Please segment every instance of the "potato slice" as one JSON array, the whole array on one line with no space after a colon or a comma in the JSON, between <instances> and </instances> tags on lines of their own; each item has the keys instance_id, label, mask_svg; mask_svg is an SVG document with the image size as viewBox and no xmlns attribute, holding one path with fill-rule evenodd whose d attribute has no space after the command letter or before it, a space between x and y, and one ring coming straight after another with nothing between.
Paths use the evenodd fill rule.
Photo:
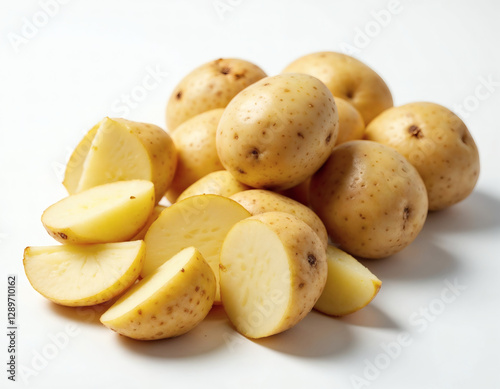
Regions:
<instances>
[{"instance_id":1,"label":"potato slice","mask_svg":"<svg viewBox=\"0 0 500 389\"><path fill-rule=\"evenodd\" d=\"M28 279L34 289L45 297L58 304L69 306L85 306L99 304L109 300L118 295L134 283L140 273L145 253L145 242L139 241L102 244L80 246L66 245L39 247L27 247L24 252L24 268Z\"/></svg>"},{"instance_id":2,"label":"potato slice","mask_svg":"<svg viewBox=\"0 0 500 389\"><path fill-rule=\"evenodd\" d=\"M220 262L220 283L222 303L229 318L239 332L250 338L259 338L269 336L287 330L299 322L313 307L323 290L327 276L326 256L324 246L315 232L304 222L293 215L282 212L267 212L244 220L238 223L229 231L221 249Z\"/></svg>"},{"instance_id":3,"label":"potato slice","mask_svg":"<svg viewBox=\"0 0 500 389\"><path fill-rule=\"evenodd\" d=\"M229 172L225 170L221 170L210 173L198 180L181 193L177 200L180 201L188 197L204 194L215 194L227 197L229 197L234 194L246 190L251 189L250 187L240 182Z\"/></svg>"},{"instance_id":4,"label":"potato slice","mask_svg":"<svg viewBox=\"0 0 500 389\"><path fill-rule=\"evenodd\" d=\"M328 275L325 288L314 307L317 310L326 314L336 316L343 316L357 311L369 304L377 294L380 289L382 282L365 267L353 257L345 252L334 246L329 245L327 249L327 255Z\"/></svg>"},{"instance_id":5,"label":"potato slice","mask_svg":"<svg viewBox=\"0 0 500 389\"><path fill-rule=\"evenodd\" d=\"M62 243L84 244L95 243L105 243L129 240L142 229L149 217L155 204L154 187L150 181L140 180L129 180L116 182L98 186L77 194L71 195L63 199L46 209L42 216L42 223L52 237Z\"/></svg>"},{"instance_id":6,"label":"potato slice","mask_svg":"<svg viewBox=\"0 0 500 389\"><path fill-rule=\"evenodd\" d=\"M117 181L139 179L152 181L155 186L155 194L157 201L161 199L173 179L177 162L177 154L172 140L168 134L159 127L151 124L135 122L119 118L111 119L106 117L85 136L73 153L67 165L64 182L63 183L70 194L77 193L95 186Z\"/></svg>"},{"instance_id":7,"label":"potato slice","mask_svg":"<svg viewBox=\"0 0 500 389\"><path fill-rule=\"evenodd\" d=\"M210 310L214 301L216 286L215 276L209 265L203 258L199 251L191 246L176 254L148 276L137 283L129 290L111 307L102 315L100 320L104 325L117 332L128 337L141 340L150 340L166 338L180 335L186 333L203 320Z\"/></svg>"},{"instance_id":8,"label":"potato slice","mask_svg":"<svg viewBox=\"0 0 500 389\"><path fill-rule=\"evenodd\" d=\"M176 203L163 211L157 220L152 224L145 237L147 251L144 265L141 276L145 277L183 248L193 246L198 249L214 271L217 279L217 289L215 301L220 302L218 269L220 248L227 233L234 224L243 219L252 215L238 203L228 198L216 195L200 195L191 197Z\"/></svg>"}]
</instances>

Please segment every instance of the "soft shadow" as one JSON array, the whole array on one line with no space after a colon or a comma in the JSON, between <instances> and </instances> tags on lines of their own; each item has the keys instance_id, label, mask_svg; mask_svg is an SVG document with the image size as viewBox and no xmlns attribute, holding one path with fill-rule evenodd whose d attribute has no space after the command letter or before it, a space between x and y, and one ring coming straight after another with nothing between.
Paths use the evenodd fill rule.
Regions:
<instances>
[{"instance_id":1,"label":"soft shadow","mask_svg":"<svg viewBox=\"0 0 500 389\"><path fill-rule=\"evenodd\" d=\"M367 327L383 328L390 329L400 330L401 328L394 320L383 311L376 306L372 303L360 310L351 314L336 319L344 323L351 325Z\"/></svg>"},{"instance_id":2,"label":"soft shadow","mask_svg":"<svg viewBox=\"0 0 500 389\"><path fill-rule=\"evenodd\" d=\"M133 352L157 358L185 358L198 356L202 354L210 352L218 348L224 344L224 335L229 331L233 331L225 314L222 306L214 306L208 315L197 327L185 334L174 338L151 341L141 341L135 340L119 335L119 342L126 348Z\"/></svg>"},{"instance_id":3,"label":"soft shadow","mask_svg":"<svg viewBox=\"0 0 500 389\"><path fill-rule=\"evenodd\" d=\"M437 246L427 234L420 234L410 245L400 252L386 258L378 259L360 259L360 262L373 272L382 281L390 279L424 279L442 277L457 271L459 264L446 250L441 247Z\"/></svg>"},{"instance_id":4,"label":"soft shadow","mask_svg":"<svg viewBox=\"0 0 500 389\"><path fill-rule=\"evenodd\" d=\"M77 321L81 323L85 323L97 325L101 325L99 320L102 314L113 304L115 300L113 300L98 305L83 307L72 307L64 306L53 303L49 303L49 308L54 312L59 315L72 320Z\"/></svg>"},{"instance_id":5,"label":"soft shadow","mask_svg":"<svg viewBox=\"0 0 500 389\"><path fill-rule=\"evenodd\" d=\"M328 316L312 311L299 323L291 329L282 333L258 340L253 341L262 346L284 353L305 357L320 357L340 353L347 349L351 344L353 340L353 336L347 324Z\"/></svg>"},{"instance_id":6,"label":"soft shadow","mask_svg":"<svg viewBox=\"0 0 500 389\"><path fill-rule=\"evenodd\" d=\"M449 232L453 233L474 232L480 233L483 230L500 228L500 199L496 198L489 194L476 190L466 199L461 202L443 210L429 213L425 224L422 233L444 233Z\"/></svg>"}]
</instances>

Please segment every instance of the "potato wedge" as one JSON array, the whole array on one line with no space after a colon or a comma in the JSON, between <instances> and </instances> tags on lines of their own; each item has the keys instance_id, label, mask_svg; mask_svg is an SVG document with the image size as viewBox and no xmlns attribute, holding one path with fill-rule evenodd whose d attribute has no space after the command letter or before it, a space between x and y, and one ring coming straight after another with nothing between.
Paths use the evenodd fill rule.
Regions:
<instances>
[{"instance_id":1,"label":"potato wedge","mask_svg":"<svg viewBox=\"0 0 500 389\"><path fill-rule=\"evenodd\" d=\"M370 303L380 290L382 282L365 267L353 257L345 252L334 246L329 245L327 249L326 257L328 268L328 274L326 284L323 292L313 308L328 315L341 316L356 312Z\"/></svg>"},{"instance_id":2,"label":"potato wedge","mask_svg":"<svg viewBox=\"0 0 500 389\"><path fill-rule=\"evenodd\" d=\"M125 336L141 340L152 340L173 337L186 333L203 320L210 310L214 301L216 286L216 281L212 269L195 248L190 247L181 251L131 288L112 306L101 316L100 321L107 327Z\"/></svg>"},{"instance_id":3,"label":"potato wedge","mask_svg":"<svg viewBox=\"0 0 500 389\"><path fill-rule=\"evenodd\" d=\"M128 240L138 233L145 225L155 205L154 186L150 181L140 180L131 180L129 181L120 181L97 186L80 193L68 196L46 209L42 216L42 222L47 231L53 238L62 243L82 244L118 242Z\"/></svg>"},{"instance_id":4,"label":"potato wedge","mask_svg":"<svg viewBox=\"0 0 500 389\"><path fill-rule=\"evenodd\" d=\"M24 252L23 264L28 280L35 290L48 299L58 304L68 306L86 306L99 304L108 301L121 293L133 284L139 275L145 255L145 245L143 241L138 241L78 246L74 245L64 245L40 247L27 247Z\"/></svg>"}]
</instances>

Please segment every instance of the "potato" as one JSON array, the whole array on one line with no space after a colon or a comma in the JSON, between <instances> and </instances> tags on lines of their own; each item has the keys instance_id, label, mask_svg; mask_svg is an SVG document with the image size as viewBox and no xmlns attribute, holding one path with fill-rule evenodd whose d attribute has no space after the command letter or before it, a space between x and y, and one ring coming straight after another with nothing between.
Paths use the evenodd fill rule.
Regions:
<instances>
[{"instance_id":1,"label":"potato","mask_svg":"<svg viewBox=\"0 0 500 389\"><path fill-rule=\"evenodd\" d=\"M162 212L158 219L152 224L145 236L147 251L141 276L144 277L151 273L176 253L184 248L192 246L197 248L212 268L217 278L217 288L215 301L220 302L218 269L220 248L227 233L234 224L243 219L251 216L247 210L235 201L228 198L216 195L201 195L187 198L171 206Z\"/></svg>"},{"instance_id":2,"label":"potato","mask_svg":"<svg viewBox=\"0 0 500 389\"><path fill-rule=\"evenodd\" d=\"M78 193L89 188L106 183L125 180L140 179L152 181L155 186L155 197L158 203L163 196L174 176L177 162L177 156L174 144L169 135L159 127L151 124L134 122L119 118L113 119L105 118L88 133L75 149L67 165L63 183L70 194Z\"/></svg>"},{"instance_id":3,"label":"potato","mask_svg":"<svg viewBox=\"0 0 500 389\"><path fill-rule=\"evenodd\" d=\"M310 207L310 198L309 191L310 183L312 176L295 186L284 191L278 192L281 194L294 200L299 202L304 205Z\"/></svg>"},{"instance_id":4,"label":"potato","mask_svg":"<svg viewBox=\"0 0 500 389\"><path fill-rule=\"evenodd\" d=\"M204 319L212 307L214 299L216 286L215 277L211 268L196 249L190 247L183 250L170 259L148 276L137 283L130 289L112 306L101 316L100 320L104 325L120 334L134 339L145 340L153 340L167 338L181 335L192 329Z\"/></svg>"},{"instance_id":5,"label":"potato","mask_svg":"<svg viewBox=\"0 0 500 389\"><path fill-rule=\"evenodd\" d=\"M228 197L239 192L250 189L250 187L237 181L232 174L225 170L220 170L208 174L197 181L190 186L178 197L177 201L180 201L188 197L204 194L214 194Z\"/></svg>"},{"instance_id":6,"label":"potato","mask_svg":"<svg viewBox=\"0 0 500 389\"><path fill-rule=\"evenodd\" d=\"M231 99L243 89L266 76L263 70L254 64L244 60L231 58L222 58L206 63L195 69L185 76L175 88L167 104L166 113L167 130L172 133L180 124L197 115L206 111L218 108L225 108Z\"/></svg>"},{"instance_id":7,"label":"potato","mask_svg":"<svg viewBox=\"0 0 500 389\"><path fill-rule=\"evenodd\" d=\"M380 290L382 282L365 267L353 257L338 248L334 246L328 245L326 256L328 271L327 281L324 289L314 308L319 311L326 314L336 316L343 316L358 311L370 303Z\"/></svg>"},{"instance_id":8,"label":"potato","mask_svg":"<svg viewBox=\"0 0 500 389\"><path fill-rule=\"evenodd\" d=\"M28 280L35 290L55 303L68 306L85 306L99 304L109 300L120 294L135 282L141 270L145 252L145 245L143 241L139 241L77 246L73 245L65 245L41 247L29 247L25 248L23 263Z\"/></svg>"},{"instance_id":9,"label":"potato","mask_svg":"<svg viewBox=\"0 0 500 389\"><path fill-rule=\"evenodd\" d=\"M67 197L54 204L45 210L42 216L42 223L52 237L62 243L84 244L117 242L128 240L134 236L143 228L151 213L155 204L154 187L150 181L140 180L129 180L100 185L79 193Z\"/></svg>"},{"instance_id":10,"label":"potato","mask_svg":"<svg viewBox=\"0 0 500 389\"><path fill-rule=\"evenodd\" d=\"M345 99L350 103L359 111L363 118L365 123L369 123L373 118L383 111L393 106L393 101L391 93L383 79L372 69L360 61L354 58L344 54L335 52L318 52L301 57L290 64L284 69L283 73L303 73L311 75L321 80L329 89L333 95Z\"/></svg>"},{"instance_id":11,"label":"potato","mask_svg":"<svg viewBox=\"0 0 500 389\"><path fill-rule=\"evenodd\" d=\"M217 154L215 139L218 124L224 109L216 109L205 112L194 117L181 124L172 135L173 140L177 150L178 158L177 169L173 181L166 194L167 199L172 203L176 201L179 194L196 181L211 172L224 169Z\"/></svg>"},{"instance_id":12,"label":"potato","mask_svg":"<svg viewBox=\"0 0 500 389\"><path fill-rule=\"evenodd\" d=\"M341 98L335 96L335 101L337 106L339 118L339 133L337 138L336 145L344 143L351 140L358 140L363 138L365 127L363 118L357 109L352 104Z\"/></svg>"},{"instance_id":13,"label":"potato","mask_svg":"<svg viewBox=\"0 0 500 389\"><path fill-rule=\"evenodd\" d=\"M325 250L316 233L305 223L293 215L281 212L267 212L244 220L236 224L229 232L223 244L220 259L220 281L222 302L226 313L233 324L240 333L251 338L259 338L269 336L287 330L299 322L313 307L322 292L326 282L327 270Z\"/></svg>"},{"instance_id":14,"label":"potato","mask_svg":"<svg viewBox=\"0 0 500 389\"><path fill-rule=\"evenodd\" d=\"M416 102L392 108L384 112L371 122L366 131L365 138L385 144L394 148L408 159L411 164L416 167L425 184L427 190L430 210L439 210L450 206L464 199L473 191L479 175L480 165L478 150L472 137L463 121L456 115L448 109L440 105L427 102Z\"/></svg>"},{"instance_id":15,"label":"potato","mask_svg":"<svg viewBox=\"0 0 500 389\"><path fill-rule=\"evenodd\" d=\"M151 225L159 216L163 210L167 208L167 207L160 205L156 205L154 208L147 221L141 230L132 238L129 240L143 240L148 230Z\"/></svg>"},{"instance_id":16,"label":"potato","mask_svg":"<svg viewBox=\"0 0 500 389\"><path fill-rule=\"evenodd\" d=\"M386 257L399 251L411 243L420 231L426 219L428 203L425 186L416 169L397 151L387 146L372 141L358 140L348 142L336 147L327 162L312 178L310 189L310 195L312 207L324 223L332 240L350 254L367 258L375 258Z\"/></svg>"},{"instance_id":17,"label":"potato","mask_svg":"<svg viewBox=\"0 0 500 389\"><path fill-rule=\"evenodd\" d=\"M299 218L311 227L316 233L326 248L328 241L328 235L325 226L319 217L308 207L294 200L279 194L267 190L253 189L234 194L229 197L239 203L253 215L257 215L262 213L275 211L289 213Z\"/></svg>"},{"instance_id":18,"label":"potato","mask_svg":"<svg viewBox=\"0 0 500 389\"><path fill-rule=\"evenodd\" d=\"M216 139L217 150L223 166L234 175L236 179L252 187L265 189L282 190L295 186L314 173L326 160L334 147L338 131L338 115L333 97L325 85L315 78L304 74L287 74L263 79L242 91L229 103L220 120Z\"/></svg>"}]
</instances>

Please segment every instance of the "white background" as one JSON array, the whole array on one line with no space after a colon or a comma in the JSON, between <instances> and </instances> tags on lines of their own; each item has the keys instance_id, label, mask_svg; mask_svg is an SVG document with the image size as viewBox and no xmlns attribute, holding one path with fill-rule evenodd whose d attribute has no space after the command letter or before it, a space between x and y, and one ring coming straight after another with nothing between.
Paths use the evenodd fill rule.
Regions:
<instances>
[{"instance_id":1,"label":"white background","mask_svg":"<svg viewBox=\"0 0 500 389\"><path fill-rule=\"evenodd\" d=\"M6 329L7 274L18 275L18 383L6 381L7 337L2 335L0 354L0 387L67 388L163 387L178 388L359 388L500 388L499 282L500 270L500 141L498 118L500 99L499 3L495 1L403 1L390 8L389 2L224 0L218 1L120 1L74 0L45 12L39 1L0 1L0 184L1 326ZM55 306L36 293L28 284L21 265L24 246L53 244L40 223L41 211L67 194L60 183L65 161L84 133L105 116L125 116L129 119L154 123L164 128L164 104L178 81L196 66L219 57L240 57L256 63L272 76L297 57L320 50L354 49L353 55L374 68L389 83L396 105L423 100L436 102L460 112L480 149L482 169L477 188L467 200L445 211L430 215L421 234L411 246L391 258L366 263L383 281L383 287L371 306L342 320L312 313L291 331L268 339L252 342L234 333L220 308L190 334L171 340L143 343L127 340L98 325L98 314L91 309L72 309ZM154 69L159 75L156 85L144 95L137 94L145 76ZM122 97L135 91L137 97L127 104ZM396 347L395 343L406 333L406 344ZM459 283L460 289L450 289L449 284ZM426 319L422 310L430 311Z\"/></svg>"}]
</instances>

